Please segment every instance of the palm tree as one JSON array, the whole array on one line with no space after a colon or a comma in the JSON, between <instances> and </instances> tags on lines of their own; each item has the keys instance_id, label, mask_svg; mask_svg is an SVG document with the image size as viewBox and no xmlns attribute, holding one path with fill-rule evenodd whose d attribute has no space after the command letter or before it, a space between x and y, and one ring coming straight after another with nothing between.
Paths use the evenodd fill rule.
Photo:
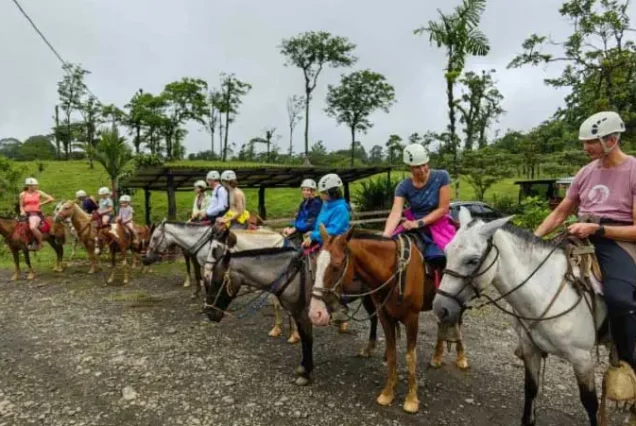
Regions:
<instances>
[{"instance_id":1,"label":"palm tree","mask_svg":"<svg viewBox=\"0 0 636 426\"><path fill-rule=\"evenodd\" d=\"M117 199L118 187L118 180L122 175L126 167L133 157L131 148L127 145L124 137L120 137L118 129L115 127L111 129L105 129L101 131L99 142L93 147L87 147L94 159L103 166L110 179L114 199Z\"/></svg>"},{"instance_id":2,"label":"palm tree","mask_svg":"<svg viewBox=\"0 0 636 426\"><path fill-rule=\"evenodd\" d=\"M456 128L456 108L457 104L454 93L454 85L464 70L465 60L468 55L475 56L485 56L489 53L490 47L486 35L479 30L478 26L486 5L486 0L463 0L462 4L457 6L452 14L445 14L438 10L440 21L429 21L427 26L417 29L413 32L418 35L428 33L430 43L446 48L447 64L445 75L447 90L447 101L449 112L449 123L448 127L450 138L450 143L453 154L455 185L455 197L459 196L459 168L458 153L459 141Z\"/></svg>"}]
</instances>

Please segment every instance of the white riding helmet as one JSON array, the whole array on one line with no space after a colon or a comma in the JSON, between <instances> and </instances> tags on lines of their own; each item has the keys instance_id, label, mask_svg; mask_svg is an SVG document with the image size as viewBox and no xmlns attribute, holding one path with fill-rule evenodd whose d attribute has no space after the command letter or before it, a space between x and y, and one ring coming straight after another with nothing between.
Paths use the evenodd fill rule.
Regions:
<instances>
[{"instance_id":1,"label":"white riding helmet","mask_svg":"<svg viewBox=\"0 0 636 426\"><path fill-rule=\"evenodd\" d=\"M403 153L403 162L409 166L418 166L426 164L429 162L429 156L425 148L420 144L411 144L404 148Z\"/></svg>"},{"instance_id":2,"label":"white riding helmet","mask_svg":"<svg viewBox=\"0 0 636 426\"><path fill-rule=\"evenodd\" d=\"M122 195L119 200L120 204L121 202L125 202L129 203L131 202L131 198L130 195Z\"/></svg>"},{"instance_id":3,"label":"white riding helmet","mask_svg":"<svg viewBox=\"0 0 636 426\"><path fill-rule=\"evenodd\" d=\"M318 187L321 192L323 192L333 188L338 188L343 186L343 183L340 177L336 174L328 174L324 176L319 180Z\"/></svg>"},{"instance_id":4,"label":"white riding helmet","mask_svg":"<svg viewBox=\"0 0 636 426\"><path fill-rule=\"evenodd\" d=\"M218 171L211 171L207 173L206 180L209 180L216 181L220 180L220 176Z\"/></svg>"},{"instance_id":5,"label":"white riding helmet","mask_svg":"<svg viewBox=\"0 0 636 426\"><path fill-rule=\"evenodd\" d=\"M220 177L222 181L233 181L237 180L236 174L234 171L230 170L226 170L224 171L223 171Z\"/></svg>"},{"instance_id":6,"label":"white riding helmet","mask_svg":"<svg viewBox=\"0 0 636 426\"><path fill-rule=\"evenodd\" d=\"M202 180L199 180L195 182L193 186L196 188L197 187L199 187L203 189L207 188L207 184L206 182Z\"/></svg>"},{"instance_id":7,"label":"white riding helmet","mask_svg":"<svg viewBox=\"0 0 636 426\"><path fill-rule=\"evenodd\" d=\"M314 190L315 190L317 186L315 181L312 179L307 179L303 180L300 186L302 188L308 188Z\"/></svg>"},{"instance_id":8,"label":"white riding helmet","mask_svg":"<svg viewBox=\"0 0 636 426\"><path fill-rule=\"evenodd\" d=\"M111 193L110 189L107 187L100 187L98 191L98 195L110 195Z\"/></svg>"},{"instance_id":9,"label":"white riding helmet","mask_svg":"<svg viewBox=\"0 0 636 426\"><path fill-rule=\"evenodd\" d=\"M83 190L78 190L76 193L76 198L86 197L87 195L87 193Z\"/></svg>"},{"instance_id":10,"label":"white riding helmet","mask_svg":"<svg viewBox=\"0 0 636 426\"><path fill-rule=\"evenodd\" d=\"M581 124L579 131L579 140L584 141L602 138L614 133L621 133L626 131L625 125L618 113L611 111L604 111L592 115Z\"/></svg>"},{"instance_id":11,"label":"white riding helmet","mask_svg":"<svg viewBox=\"0 0 636 426\"><path fill-rule=\"evenodd\" d=\"M30 177L25 179L25 185L38 185L38 181L34 178Z\"/></svg>"}]
</instances>

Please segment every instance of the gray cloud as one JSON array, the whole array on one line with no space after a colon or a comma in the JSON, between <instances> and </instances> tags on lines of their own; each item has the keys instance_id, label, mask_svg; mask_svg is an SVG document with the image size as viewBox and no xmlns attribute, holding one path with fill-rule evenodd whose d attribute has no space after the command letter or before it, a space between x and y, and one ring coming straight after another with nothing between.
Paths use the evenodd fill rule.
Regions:
<instances>
[{"instance_id":1,"label":"gray cloud","mask_svg":"<svg viewBox=\"0 0 636 426\"><path fill-rule=\"evenodd\" d=\"M327 30L356 42L359 60L353 69L369 68L384 74L395 87L398 101L389 114L379 113L372 117L376 125L361 139L366 147L384 143L391 132L405 136L415 131L442 130L446 124L445 89L443 78L444 51L430 46L427 38L414 36L412 30L437 17L436 6L430 2L410 0L382 1L354 0L290 1L265 2L258 0L183 0L179 2L162 0L113 0L106 2L94 0L22 0L22 5L67 61L80 63L92 72L86 82L102 102L124 105L138 88L158 93L166 83L187 76L202 78L217 86L219 72L231 72L253 85L230 132L230 139L238 144L262 133L265 127L276 126L282 137L279 144L284 151L287 147L286 116L285 104L287 96L304 91L301 70L286 67L277 47L282 39L307 30ZM499 87L505 98L506 115L502 117L498 128L529 129L544 120L561 104L564 93L545 86L542 79L559 71L557 67L506 70L505 66L520 49L520 43L532 32L563 38L571 31L557 12L562 0L537 0L530 2L490 0L482 27L491 41L492 53L487 58L470 58L467 69L496 68ZM52 125L53 109L57 99L56 84L63 74L57 61L11 2L0 2L0 52L3 62L0 72L0 137L14 136L23 139L33 134L47 133ZM349 131L323 113L327 83L335 84L343 70L326 70L319 81L312 106L311 140L323 140L330 149L347 147ZM189 152L209 149L209 135L192 124L185 142ZM295 151L302 150L302 129L299 125L295 138ZM446 11L458 2L435 2Z\"/></svg>"}]
</instances>

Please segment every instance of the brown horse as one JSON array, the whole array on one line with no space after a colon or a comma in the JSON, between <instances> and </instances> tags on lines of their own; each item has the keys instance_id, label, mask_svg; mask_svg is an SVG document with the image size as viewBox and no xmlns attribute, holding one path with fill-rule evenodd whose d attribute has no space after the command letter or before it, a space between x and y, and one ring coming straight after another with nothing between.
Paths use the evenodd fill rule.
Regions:
<instances>
[{"instance_id":1,"label":"brown horse","mask_svg":"<svg viewBox=\"0 0 636 426\"><path fill-rule=\"evenodd\" d=\"M19 255L21 250L23 252L28 269L27 279L32 281L35 277L35 272L31 264L29 250L28 246L29 242L16 228L18 221L14 218L8 218L4 217L0 219L0 233L4 238L13 256L15 269L11 279L13 281L18 280L20 272L20 264ZM53 269L56 272L63 272L64 268L63 261L63 247L65 240L65 231L63 226L53 222L51 217L44 218L51 226L49 233L43 233L43 239L49 243L56 253L56 263ZM27 227L26 223L22 226Z\"/></svg>"},{"instance_id":2,"label":"brown horse","mask_svg":"<svg viewBox=\"0 0 636 426\"><path fill-rule=\"evenodd\" d=\"M121 264L124 276L122 284L127 285L129 281L129 277L128 254L131 253L132 257L131 267L136 268L137 261L141 261L141 253L144 247L149 243L150 237L150 229L145 226L135 225L135 230L139 240L137 244L134 244L133 237L125 227L119 224L115 224L112 226L99 226L97 232L97 239L100 243L95 248L95 254L99 256L100 250L100 246L108 247L111 257L111 272L107 281L108 285L113 282L116 268L116 257L117 253L121 254L122 260ZM143 273L146 267L142 262L142 267L141 272Z\"/></svg>"},{"instance_id":3,"label":"brown horse","mask_svg":"<svg viewBox=\"0 0 636 426\"><path fill-rule=\"evenodd\" d=\"M352 288L355 277L368 284L386 339L386 355L388 367L388 379L377 401L380 405L387 406L393 402L395 385L397 380L396 363L396 330L399 321L405 325L407 338L406 360L408 371L408 394L402 407L406 412L415 413L420 407L417 393L416 358L416 345L420 312L432 310L432 302L435 295L435 286L433 280L427 279L422 255L413 242L406 236L399 236L396 240L372 234L353 235L353 228L349 229L346 234L335 237L328 236L325 227L321 225L320 230L324 243L318 257L310 311L310 318L315 325L327 325L329 321L328 304L333 308L344 293L353 293ZM461 337L457 336L457 365L461 368L468 368ZM438 334L438 349L432 364L439 361L445 337Z\"/></svg>"},{"instance_id":4,"label":"brown horse","mask_svg":"<svg viewBox=\"0 0 636 426\"><path fill-rule=\"evenodd\" d=\"M91 274L95 273L99 266L99 262L98 257L95 253L95 239L97 235L97 229L92 220L92 216L82 210L81 207L72 201L66 201L57 206L54 217L56 222L62 222L70 218L71 222L77 233L79 239L84 246L88 254L90 260L91 266L88 273Z\"/></svg>"}]
</instances>

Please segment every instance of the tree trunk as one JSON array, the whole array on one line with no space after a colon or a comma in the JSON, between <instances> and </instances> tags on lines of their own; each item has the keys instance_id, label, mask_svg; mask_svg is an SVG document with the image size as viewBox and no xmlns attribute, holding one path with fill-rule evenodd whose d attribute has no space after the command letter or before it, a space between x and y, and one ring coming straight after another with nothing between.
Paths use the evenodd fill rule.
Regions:
<instances>
[{"instance_id":1,"label":"tree trunk","mask_svg":"<svg viewBox=\"0 0 636 426\"><path fill-rule=\"evenodd\" d=\"M223 152L222 161L227 161L227 148L228 144L229 124L229 113L230 115L229 108L228 109L227 113L226 111L225 124L224 147Z\"/></svg>"},{"instance_id":2,"label":"tree trunk","mask_svg":"<svg viewBox=\"0 0 636 426\"><path fill-rule=\"evenodd\" d=\"M135 144L136 154L140 155L141 136L141 127L140 125L136 125L136 135Z\"/></svg>"},{"instance_id":3,"label":"tree trunk","mask_svg":"<svg viewBox=\"0 0 636 426\"><path fill-rule=\"evenodd\" d=\"M292 157L293 153L293 132L294 128L293 125L290 125L290 129L289 146L289 156Z\"/></svg>"},{"instance_id":4,"label":"tree trunk","mask_svg":"<svg viewBox=\"0 0 636 426\"><path fill-rule=\"evenodd\" d=\"M458 157L458 144L456 132L455 104L454 101L454 82L451 75L447 75L446 79L447 81L447 91L449 123L449 130L451 141L451 147L453 155L453 174L455 178L455 199L459 199L459 189L460 185ZM449 74L453 72L449 62L448 72Z\"/></svg>"},{"instance_id":5,"label":"tree trunk","mask_svg":"<svg viewBox=\"0 0 636 426\"><path fill-rule=\"evenodd\" d=\"M72 139L71 128L70 117L70 113L67 113L67 117L66 121L67 129L66 139L65 146L65 158L67 162L70 158L70 147Z\"/></svg>"},{"instance_id":6,"label":"tree trunk","mask_svg":"<svg viewBox=\"0 0 636 426\"><path fill-rule=\"evenodd\" d=\"M350 165L353 169L354 165L354 161L355 157L354 158L355 146L355 126L351 126L351 135L352 139L351 146L351 161Z\"/></svg>"},{"instance_id":7,"label":"tree trunk","mask_svg":"<svg viewBox=\"0 0 636 426\"><path fill-rule=\"evenodd\" d=\"M309 112L310 98L311 90L306 86L305 107L305 156L308 160L309 156Z\"/></svg>"},{"instance_id":8,"label":"tree trunk","mask_svg":"<svg viewBox=\"0 0 636 426\"><path fill-rule=\"evenodd\" d=\"M214 125L211 129L211 134L210 132L211 138L211 154L213 158L215 155L214 137L215 130L215 126Z\"/></svg>"},{"instance_id":9,"label":"tree trunk","mask_svg":"<svg viewBox=\"0 0 636 426\"><path fill-rule=\"evenodd\" d=\"M57 159L59 160L61 157L60 143L59 136L59 105L55 105L55 129L56 129L54 133L55 139L56 149Z\"/></svg>"}]
</instances>

